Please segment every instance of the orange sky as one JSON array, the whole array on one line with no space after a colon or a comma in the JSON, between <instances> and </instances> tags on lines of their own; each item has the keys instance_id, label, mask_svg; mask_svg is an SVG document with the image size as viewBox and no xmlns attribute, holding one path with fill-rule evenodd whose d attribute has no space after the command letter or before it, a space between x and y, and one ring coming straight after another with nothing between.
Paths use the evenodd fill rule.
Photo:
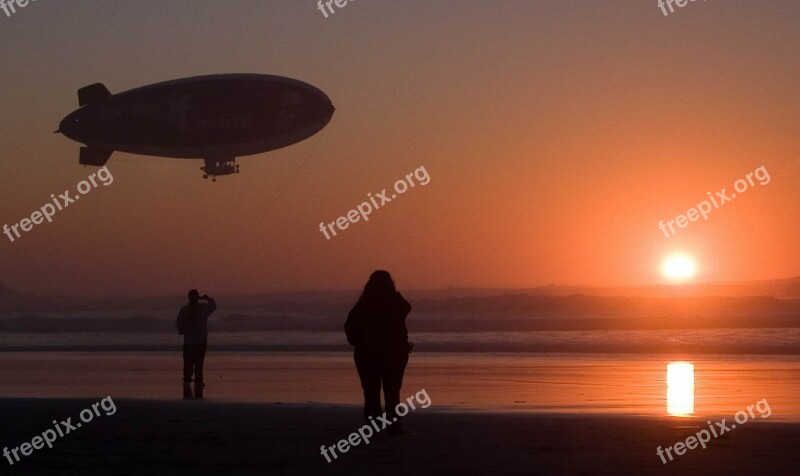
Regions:
<instances>
[{"instance_id":1,"label":"orange sky","mask_svg":"<svg viewBox=\"0 0 800 476\"><path fill-rule=\"evenodd\" d=\"M360 287L374 268L391 270L401 289L448 286L517 287L550 284L634 285L660 282L659 262L674 250L696 256L700 280L728 281L787 277L800 274L800 231L797 184L800 173L800 92L797 87L800 58L800 4L789 1L695 3L665 18L654 2L407 1L354 3L326 20L310 1L247 2L233 6L213 1L183 0L157 6L130 1L111 4L36 3L1 22L0 76L4 77L0 108L1 157L0 222L12 225L40 207L55 193L72 188L94 170L77 165L79 145L52 133L61 118L77 107L76 89L101 80L113 93L164 80L209 73L253 72L294 77L324 89L338 108L331 123L320 135L281 151L240 159L241 173L213 183L201 179L201 162L115 154L108 164L115 183L95 191L12 244L0 234L0 283L22 290L87 295L139 293L181 293L193 286L212 293ZM430 184L413 190L326 242L318 223L335 219L422 164L430 172ZM772 178L768 185L755 187L668 239L658 228L658 220L669 220L763 164ZM287 191L268 209L269 197L285 183ZM305 164L291 181L284 180L305 156Z\"/></svg>"}]
</instances>

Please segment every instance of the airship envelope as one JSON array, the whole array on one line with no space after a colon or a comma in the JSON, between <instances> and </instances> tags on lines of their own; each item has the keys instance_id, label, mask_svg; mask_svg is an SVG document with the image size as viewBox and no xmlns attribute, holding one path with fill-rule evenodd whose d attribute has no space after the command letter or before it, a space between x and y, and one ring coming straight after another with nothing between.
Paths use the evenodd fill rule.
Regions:
<instances>
[{"instance_id":1,"label":"airship envelope","mask_svg":"<svg viewBox=\"0 0 800 476\"><path fill-rule=\"evenodd\" d=\"M134 154L185 159L205 159L204 178L230 174L238 171L236 157L258 154L283 148L309 138L324 128L331 119L335 109L326 94L307 83L286 77L254 74L226 74L194 77L164 82L112 95L104 85L99 83L81 88L78 93L80 107L62 120L58 132L75 141L86 145L80 149L80 164L103 166L115 150Z\"/></svg>"}]
</instances>

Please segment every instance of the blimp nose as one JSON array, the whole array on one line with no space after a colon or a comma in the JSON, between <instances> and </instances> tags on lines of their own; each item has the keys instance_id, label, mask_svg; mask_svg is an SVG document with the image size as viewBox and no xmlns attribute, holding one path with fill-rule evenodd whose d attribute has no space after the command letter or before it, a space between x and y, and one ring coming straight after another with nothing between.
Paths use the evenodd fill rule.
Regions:
<instances>
[{"instance_id":1,"label":"blimp nose","mask_svg":"<svg viewBox=\"0 0 800 476\"><path fill-rule=\"evenodd\" d=\"M323 94L323 104L321 109L323 110L324 114L328 116L332 116L336 109L332 102L328 96Z\"/></svg>"}]
</instances>

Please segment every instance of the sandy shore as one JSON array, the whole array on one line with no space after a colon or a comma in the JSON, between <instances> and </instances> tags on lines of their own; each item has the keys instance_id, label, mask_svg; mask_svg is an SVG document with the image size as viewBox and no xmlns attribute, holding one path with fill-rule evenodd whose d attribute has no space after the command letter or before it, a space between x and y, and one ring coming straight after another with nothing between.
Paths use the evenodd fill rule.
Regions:
<instances>
[{"instance_id":1,"label":"sandy shore","mask_svg":"<svg viewBox=\"0 0 800 476\"><path fill-rule=\"evenodd\" d=\"M455 407L465 410L565 413L612 414L659 417L667 414L666 365L670 362L662 356L628 355L606 355L454 354L414 353L402 384L404 396L426 388L434 403L432 408ZM86 398L99 394L138 400L171 400L181 396L181 362L179 353L119 352L95 353L0 353L0 398ZM206 360L207 397L212 400L245 403L326 404L345 405L360 402L361 392L351 353L258 353L214 352ZM694 414L702 418L730 415L761 399L767 399L773 411L769 421L800 421L800 359L796 356L745 356L740 357L682 356L695 364Z\"/></svg>"},{"instance_id":2,"label":"sandy shore","mask_svg":"<svg viewBox=\"0 0 800 476\"><path fill-rule=\"evenodd\" d=\"M800 424L755 420L711 441L707 450L695 449L664 466L656 454L656 446L672 445L705 427L703 420L613 416L547 415L442 411L441 407L415 410L406 419L406 434L396 436L382 432L368 445L360 444L330 463L320 454L320 445L332 446L361 425L359 409L352 406L219 403L211 401L150 401L115 399L116 414L101 416L55 441L53 449L41 449L11 466L3 458L4 474L103 475L180 474L293 475L297 474L386 475L565 475L594 474L617 475L666 474L696 475L735 474L797 474L800 469ZM52 420L78 419L79 412L100 399L0 399L2 446L15 447L52 427Z\"/></svg>"}]
</instances>

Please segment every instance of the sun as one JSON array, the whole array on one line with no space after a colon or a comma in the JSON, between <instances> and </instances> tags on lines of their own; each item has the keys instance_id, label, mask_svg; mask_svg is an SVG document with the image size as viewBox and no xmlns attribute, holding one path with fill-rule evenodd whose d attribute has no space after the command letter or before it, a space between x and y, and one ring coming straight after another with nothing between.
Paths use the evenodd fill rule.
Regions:
<instances>
[{"instance_id":1,"label":"sun","mask_svg":"<svg viewBox=\"0 0 800 476\"><path fill-rule=\"evenodd\" d=\"M692 257L684 254L675 254L666 258L662 264L662 274L668 279L674 281L684 281L694 277L696 270L696 266Z\"/></svg>"}]
</instances>

